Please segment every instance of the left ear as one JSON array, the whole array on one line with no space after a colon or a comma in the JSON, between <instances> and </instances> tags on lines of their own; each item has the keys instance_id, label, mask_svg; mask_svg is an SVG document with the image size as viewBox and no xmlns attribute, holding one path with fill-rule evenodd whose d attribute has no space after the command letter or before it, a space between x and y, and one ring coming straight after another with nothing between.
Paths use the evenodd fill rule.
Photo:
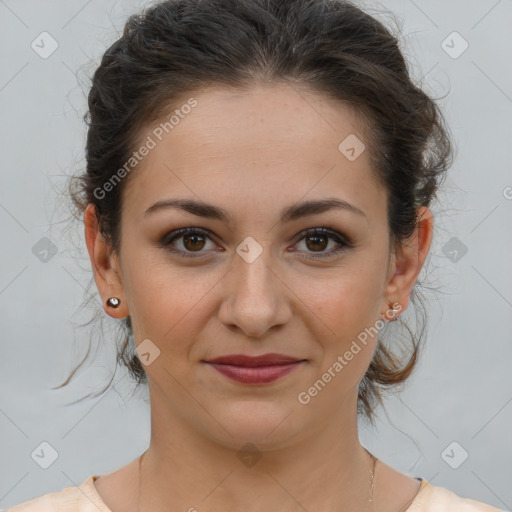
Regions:
<instances>
[{"instance_id":1,"label":"left ear","mask_svg":"<svg viewBox=\"0 0 512 512\"><path fill-rule=\"evenodd\" d=\"M396 302L400 303L399 315L407 309L412 291L416 283L429 250L431 244L433 232L433 216L431 210L423 205L417 208L419 221L413 236L402 246L396 249L396 253L392 253L385 296L393 299L392 303ZM386 310L388 306L386 303Z\"/></svg>"}]
</instances>

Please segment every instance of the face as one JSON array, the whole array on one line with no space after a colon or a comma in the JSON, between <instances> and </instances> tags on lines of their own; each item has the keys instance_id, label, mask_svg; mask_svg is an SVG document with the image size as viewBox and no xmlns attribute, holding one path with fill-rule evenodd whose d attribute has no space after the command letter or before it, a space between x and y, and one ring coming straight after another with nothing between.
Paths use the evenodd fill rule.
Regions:
<instances>
[{"instance_id":1,"label":"face","mask_svg":"<svg viewBox=\"0 0 512 512\"><path fill-rule=\"evenodd\" d=\"M197 103L160 141L151 125L141 136L141 142L151 137L156 143L129 178L123 193L120 254L109 254L108 262L94 275L102 297L121 296L123 306L111 316L131 316L136 344L145 342L153 421L172 421L229 447L250 441L260 446L284 446L304 438L326 425L339 425L355 421L358 386L373 356L381 316L396 299L405 307L430 241L427 234L425 242L413 248L410 256L397 259L390 246L386 214L387 194L371 173L368 144L355 160L352 152L340 151L339 145L349 136L365 141L360 120L354 111L317 93L283 84L236 91L214 86L194 96ZM207 361L234 354L257 356L273 353L299 360L273 380L256 382L235 380ZM88 223L88 246L93 259L94 240L101 240ZM271 375L271 370L230 369L239 374ZM187 207L155 205L161 201L189 201ZM203 208L190 206L197 201Z\"/></svg>"}]
</instances>

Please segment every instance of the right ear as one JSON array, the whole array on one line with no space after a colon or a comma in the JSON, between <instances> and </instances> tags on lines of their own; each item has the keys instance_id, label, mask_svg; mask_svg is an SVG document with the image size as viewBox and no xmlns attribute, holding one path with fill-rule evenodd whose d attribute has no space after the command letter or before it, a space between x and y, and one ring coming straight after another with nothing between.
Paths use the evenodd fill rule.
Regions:
<instances>
[{"instance_id":1,"label":"right ear","mask_svg":"<svg viewBox=\"0 0 512 512\"><path fill-rule=\"evenodd\" d=\"M85 238L96 284L100 295L105 312L110 316L116 318L123 318L129 316L129 312L125 298L124 288L120 271L118 265L119 261L117 256L112 250L111 244L106 241L99 229L99 224L95 205L90 202L85 211L84 217L85 231ZM106 304L107 299L111 297L116 297L120 299L120 305L116 308L112 308Z\"/></svg>"}]
</instances>

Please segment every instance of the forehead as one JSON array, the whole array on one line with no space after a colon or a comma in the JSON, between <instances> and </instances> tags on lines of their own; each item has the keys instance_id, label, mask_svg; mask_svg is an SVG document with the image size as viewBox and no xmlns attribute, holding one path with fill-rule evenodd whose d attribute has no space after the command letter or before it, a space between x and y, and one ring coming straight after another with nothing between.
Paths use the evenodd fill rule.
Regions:
<instances>
[{"instance_id":1,"label":"forehead","mask_svg":"<svg viewBox=\"0 0 512 512\"><path fill-rule=\"evenodd\" d=\"M136 217L140 217L148 206L159 199L173 197L198 199L224 206L228 210L237 203L252 208L295 202L300 199L314 199L336 194L364 210L382 207L385 193L375 179L371 170L368 147L362 150L365 139L362 120L355 108L303 87L282 83L239 90L212 85L202 92L186 96L156 122L144 129L139 140L143 142L151 138L155 145L137 166L126 187L124 204ZM355 159L347 158L347 140L359 154ZM180 110L180 105L195 105ZM178 113L169 121L177 108Z\"/></svg>"}]
</instances>

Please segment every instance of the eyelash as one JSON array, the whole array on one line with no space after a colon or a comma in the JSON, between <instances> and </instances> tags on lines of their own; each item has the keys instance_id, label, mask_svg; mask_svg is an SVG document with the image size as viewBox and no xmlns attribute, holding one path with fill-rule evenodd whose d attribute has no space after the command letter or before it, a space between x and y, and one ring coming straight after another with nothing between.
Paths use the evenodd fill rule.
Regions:
<instances>
[{"instance_id":1,"label":"eyelash","mask_svg":"<svg viewBox=\"0 0 512 512\"><path fill-rule=\"evenodd\" d=\"M331 257L348 248L354 246L346 239L334 231L324 228L311 228L301 233L296 243L301 241L309 236L322 235L332 239L340 245L324 254L318 253L314 256L303 256L303 258L313 260ZM170 233L163 237L160 243L161 246L172 253L177 254L181 257L202 257L202 251L184 251L172 249L169 247L171 243L185 235L190 234L198 234L211 239L208 232L199 228L184 228Z\"/></svg>"}]
</instances>

